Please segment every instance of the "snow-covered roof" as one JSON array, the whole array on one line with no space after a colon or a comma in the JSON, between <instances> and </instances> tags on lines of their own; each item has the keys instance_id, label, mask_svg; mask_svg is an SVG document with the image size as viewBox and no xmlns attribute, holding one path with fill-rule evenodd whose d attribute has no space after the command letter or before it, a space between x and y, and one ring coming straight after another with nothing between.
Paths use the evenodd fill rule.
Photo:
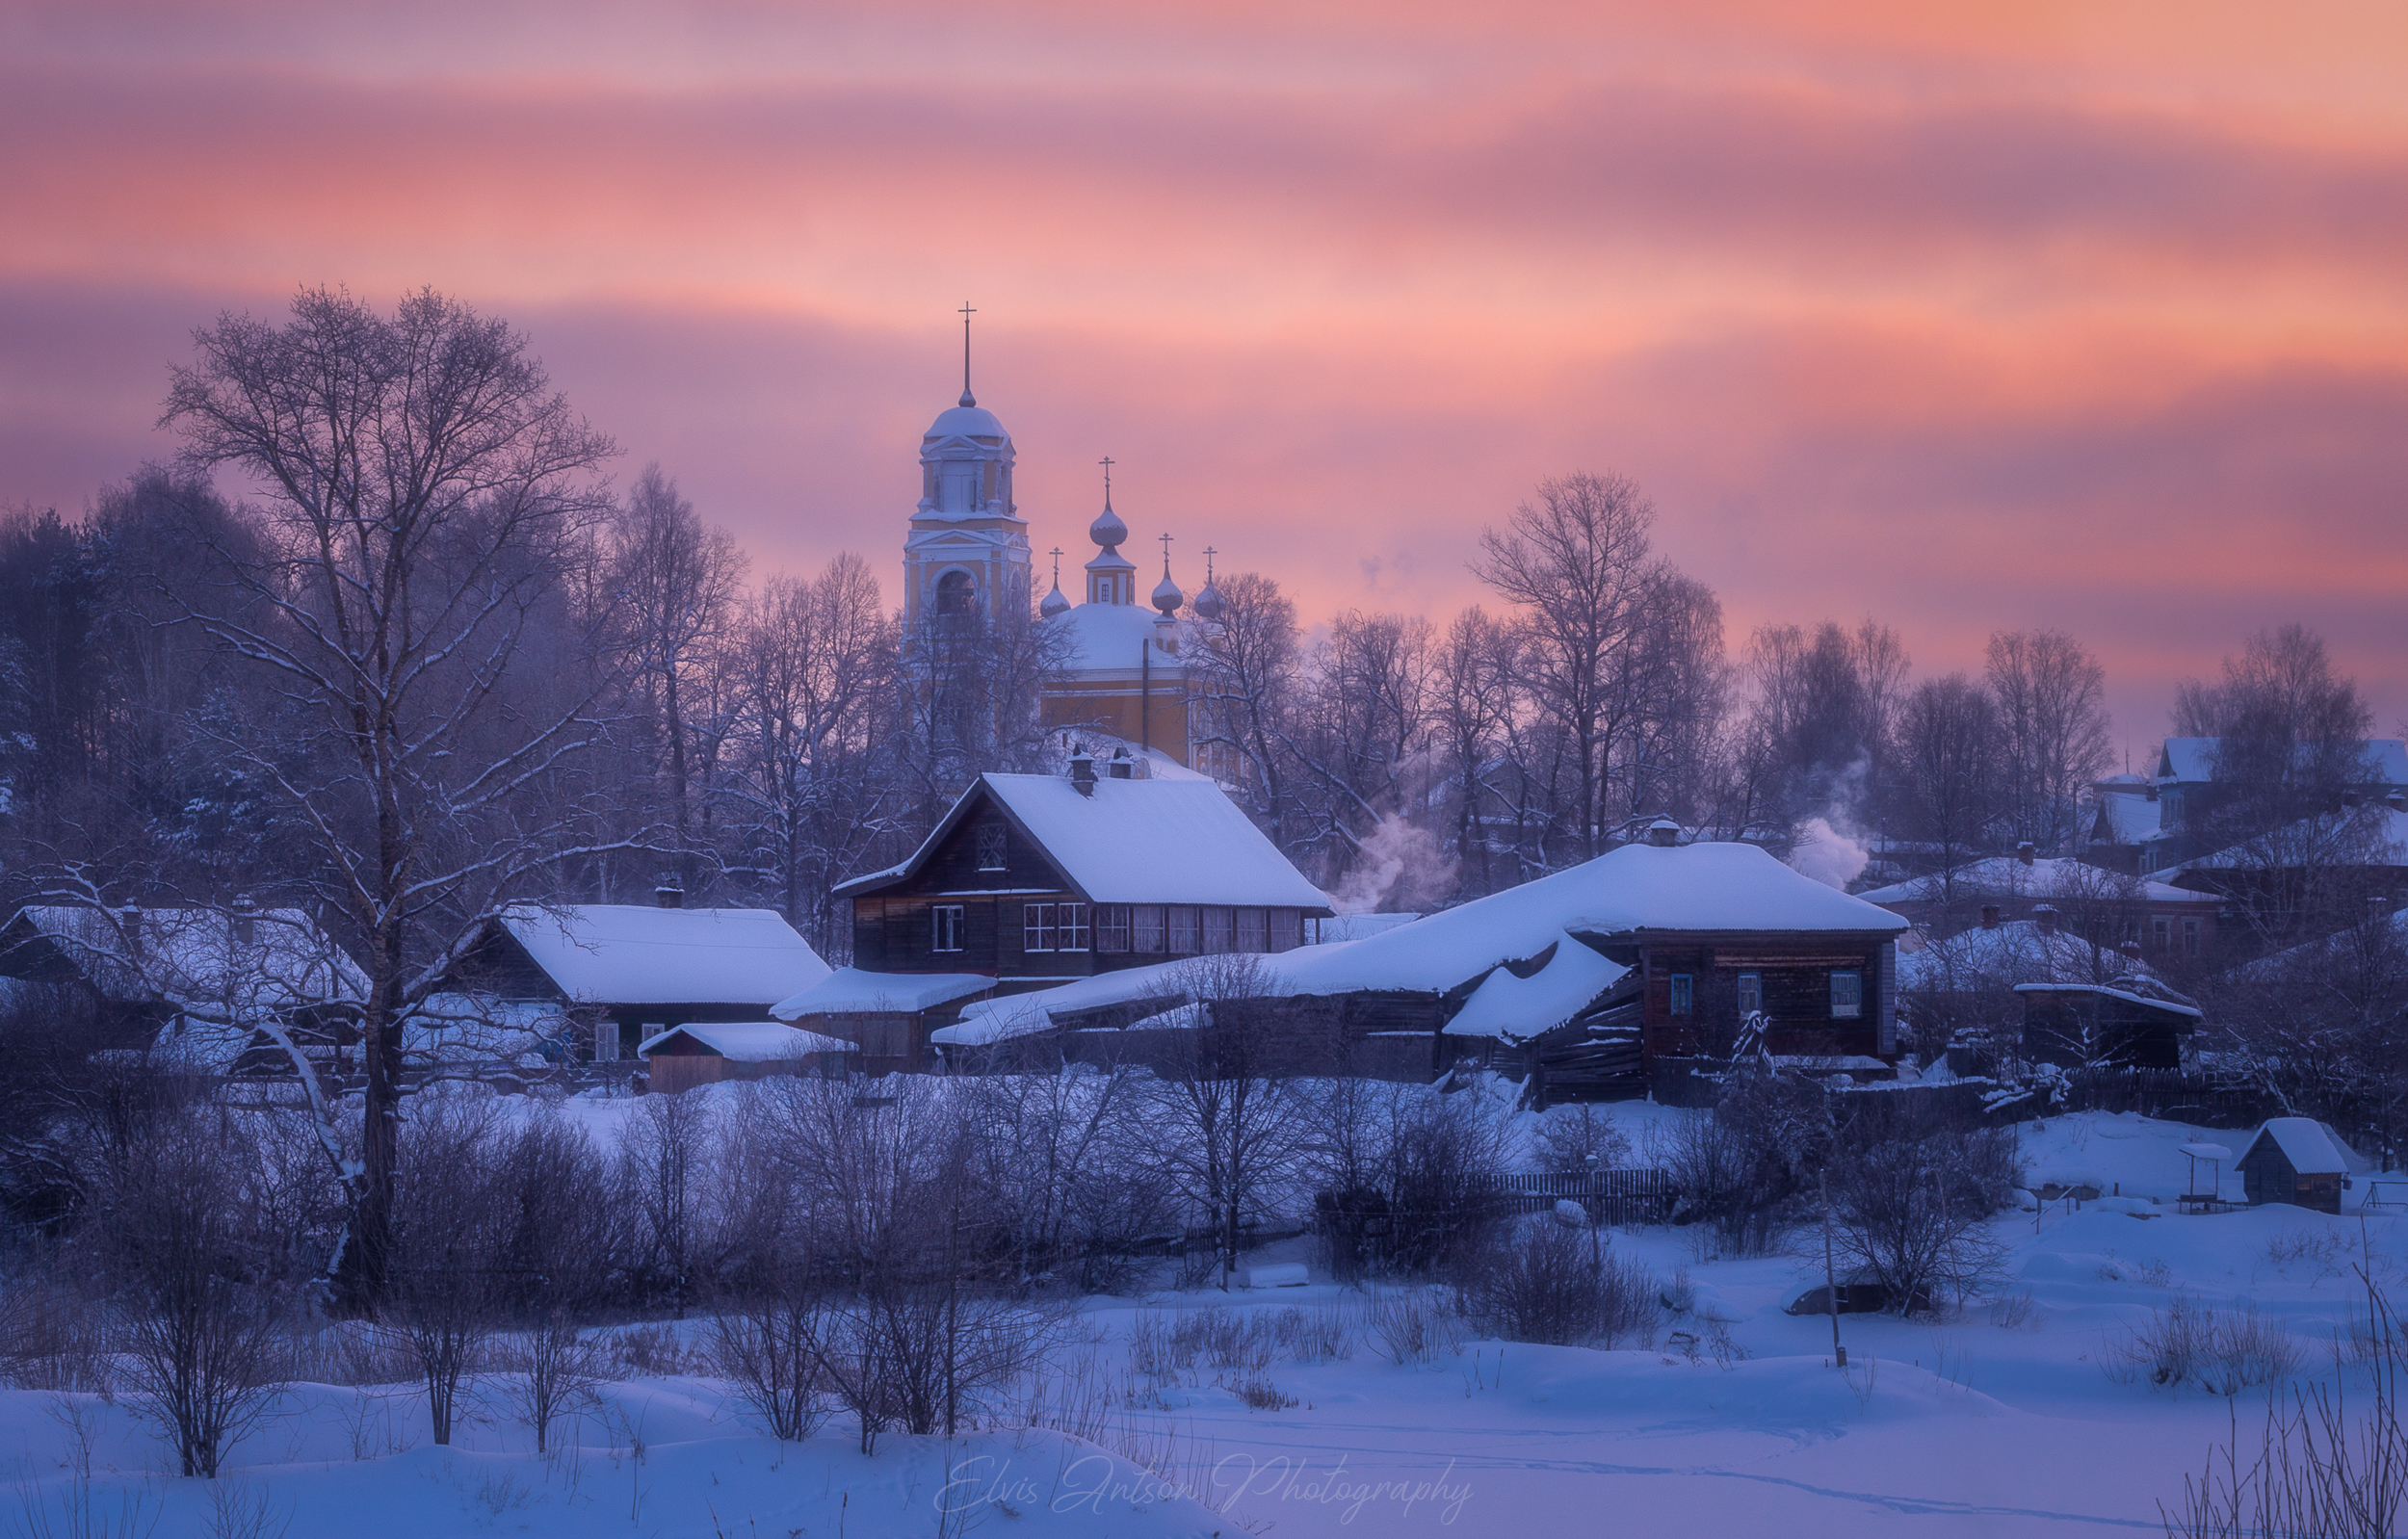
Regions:
<instances>
[{"instance_id":1,"label":"snow-covered roof","mask_svg":"<svg viewBox=\"0 0 2408 1539\"><path fill-rule=\"evenodd\" d=\"M2171 994L2169 989L2143 987L2145 980L2123 977L2108 984L2074 982L2031 982L2016 984L2014 991L2019 994L2085 993L2115 999L2195 1019L2203 1019L2203 1011L2197 1006Z\"/></svg>"},{"instance_id":2,"label":"snow-covered roof","mask_svg":"<svg viewBox=\"0 0 2408 1539\"><path fill-rule=\"evenodd\" d=\"M2243 1161L2264 1141L2272 1140L2296 1172L2304 1174L2351 1174L2367 1172L2369 1164L2327 1125L2312 1118L2293 1116L2267 1119L2243 1152Z\"/></svg>"},{"instance_id":3,"label":"snow-covered roof","mask_svg":"<svg viewBox=\"0 0 2408 1539\"><path fill-rule=\"evenodd\" d=\"M2031 920L2004 922L1994 927L1974 927L1927 944L1910 953L1902 952L1898 963L1899 987L1947 991L2007 987L2027 983L2107 984L2131 975L2146 976L2149 970L2140 962L2102 949L2062 927L2047 934Z\"/></svg>"},{"instance_id":4,"label":"snow-covered roof","mask_svg":"<svg viewBox=\"0 0 2408 1539\"><path fill-rule=\"evenodd\" d=\"M1418 920L1421 915L1409 913L1352 913L1324 918L1318 922L1316 944L1329 944L1363 939Z\"/></svg>"},{"instance_id":5,"label":"snow-covered roof","mask_svg":"<svg viewBox=\"0 0 2408 1539\"><path fill-rule=\"evenodd\" d=\"M1447 1034L1495 1038L1509 1043L1523 1042L1566 1024L1601 998L1631 972L1569 935L1560 935L1547 963L1529 978L1518 978L1508 969L1500 966L1483 980L1445 1029Z\"/></svg>"},{"instance_id":6,"label":"snow-covered roof","mask_svg":"<svg viewBox=\"0 0 2408 1539\"><path fill-rule=\"evenodd\" d=\"M995 438L1008 441L1008 434L992 411L975 404L959 404L940 411L924 436L924 442L950 437Z\"/></svg>"},{"instance_id":7,"label":"snow-covered roof","mask_svg":"<svg viewBox=\"0 0 2408 1539\"><path fill-rule=\"evenodd\" d=\"M772 910L598 904L541 905L516 905L500 915L500 923L571 1001L578 1004L679 1004L706 1002L769 1004L789 998L828 976L828 967L780 914Z\"/></svg>"},{"instance_id":8,"label":"snow-covered roof","mask_svg":"<svg viewBox=\"0 0 2408 1539\"><path fill-rule=\"evenodd\" d=\"M2107 843L2139 845L2159 837L2162 832L2163 801L2140 796L2114 794L2100 797L2097 806L2098 820L2106 824Z\"/></svg>"},{"instance_id":9,"label":"snow-covered roof","mask_svg":"<svg viewBox=\"0 0 2408 1539\"><path fill-rule=\"evenodd\" d=\"M1375 990L1443 994L1475 981L1503 962L1535 956L1564 934L1625 935L1673 931L1792 932L1893 936L1908 927L1904 919L1802 875L1758 847L1734 844L1695 844L1671 848L1632 844L1576 867L1360 939L1255 957L1257 990L1269 997L1319 996ZM1181 960L1112 972L1048 990L980 1002L965 1008L961 1023L931 1034L938 1043L976 1044L1048 1027L1051 1015L1185 994L1193 989L1198 963Z\"/></svg>"},{"instance_id":10,"label":"snow-covered roof","mask_svg":"<svg viewBox=\"0 0 2408 1539\"><path fill-rule=\"evenodd\" d=\"M2057 898L2215 904L2218 898L2150 880L2131 881L2074 859L2041 857L2027 863L2017 857L1997 855L1955 867L1947 879L1937 873L1856 894L1864 900L1881 904L1937 902L1946 888L1952 886L1959 901L1995 897L2045 899ZM2142 803L2154 809L2160 804Z\"/></svg>"},{"instance_id":11,"label":"snow-covered roof","mask_svg":"<svg viewBox=\"0 0 2408 1539\"><path fill-rule=\"evenodd\" d=\"M231 1022L314 1004L364 1001L368 981L356 963L300 908L258 909L246 916L213 906L113 910L78 905L28 905L7 926L11 950L19 941L47 940L101 993L120 1000L164 1000L188 1012Z\"/></svg>"},{"instance_id":12,"label":"snow-covered roof","mask_svg":"<svg viewBox=\"0 0 2408 1539\"><path fill-rule=\"evenodd\" d=\"M836 970L808 988L771 1006L770 1015L788 1022L808 1016L845 1013L919 1012L994 987L996 979L988 975L961 973L921 974L879 973L849 967Z\"/></svg>"},{"instance_id":13,"label":"snow-covered roof","mask_svg":"<svg viewBox=\"0 0 2408 1539\"><path fill-rule=\"evenodd\" d=\"M782 1061L824 1053L858 1053L856 1044L776 1022L749 1023L688 1023L673 1027L641 1042L638 1052L646 1057L661 1046L682 1036L709 1048L720 1056L742 1062Z\"/></svg>"},{"instance_id":14,"label":"snow-covered roof","mask_svg":"<svg viewBox=\"0 0 2408 1539\"><path fill-rule=\"evenodd\" d=\"M2238 970L2239 977L2264 983L2300 975L2302 969L2350 968L2364 964L2356 952L2364 937L2354 926L2261 956ZM2384 921L2394 932L2396 944L2408 947L2408 907L2392 911Z\"/></svg>"},{"instance_id":15,"label":"snow-covered roof","mask_svg":"<svg viewBox=\"0 0 2408 1539\"><path fill-rule=\"evenodd\" d=\"M2191 870L2277 869L2314 864L2355 864L2408 867L2408 812L2378 803L2346 810L2316 815L2255 839L2150 874L2151 879L2167 878Z\"/></svg>"},{"instance_id":16,"label":"snow-covered roof","mask_svg":"<svg viewBox=\"0 0 2408 1539\"><path fill-rule=\"evenodd\" d=\"M1289 861L1217 785L1205 779L1097 779L1086 796L1065 776L988 773L967 792L910 859L897 867L839 885L838 895L857 894L913 872L953 830L979 797L989 797L1046 853L1074 889L1091 902L1267 906L1326 911L1330 900Z\"/></svg>"},{"instance_id":17,"label":"snow-covered roof","mask_svg":"<svg viewBox=\"0 0 2408 1539\"><path fill-rule=\"evenodd\" d=\"M1180 658L1158 644L1157 612L1137 605L1089 601L1041 622L1047 630L1066 638L1060 665L1070 671L1137 670L1150 651L1152 668L1159 670L1180 667Z\"/></svg>"},{"instance_id":18,"label":"snow-covered roof","mask_svg":"<svg viewBox=\"0 0 2408 1539\"><path fill-rule=\"evenodd\" d=\"M2165 740L2160 766L2161 777L2179 782L2204 782L2213 780L2221 738L2170 738ZM2363 744L2366 755L2366 778L2386 785L2408 785L2408 740L2394 738L2368 739ZM2314 751L2312 745L2301 743L2299 751L2303 756Z\"/></svg>"}]
</instances>

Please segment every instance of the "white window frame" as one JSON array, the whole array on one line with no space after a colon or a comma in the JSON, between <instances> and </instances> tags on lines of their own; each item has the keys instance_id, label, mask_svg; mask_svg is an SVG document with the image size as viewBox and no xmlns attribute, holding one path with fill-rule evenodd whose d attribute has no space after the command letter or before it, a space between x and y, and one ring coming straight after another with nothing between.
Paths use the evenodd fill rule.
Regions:
<instances>
[{"instance_id":1,"label":"white window frame","mask_svg":"<svg viewBox=\"0 0 2408 1539\"><path fill-rule=\"evenodd\" d=\"M931 906L931 952L951 954L962 952L966 920L966 904L938 904Z\"/></svg>"}]
</instances>

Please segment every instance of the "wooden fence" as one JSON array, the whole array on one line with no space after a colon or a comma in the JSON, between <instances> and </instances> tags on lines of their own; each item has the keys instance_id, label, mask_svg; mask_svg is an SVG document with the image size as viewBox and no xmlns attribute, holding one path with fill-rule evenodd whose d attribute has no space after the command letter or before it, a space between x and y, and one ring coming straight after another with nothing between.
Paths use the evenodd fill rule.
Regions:
<instances>
[{"instance_id":1,"label":"wooden fence","mask_svg":"<svg viewBox=\"0 0 2408 1539\"><path fill-rule=\"evenodd\" d=\"M1500 1183L1500 1202L1511 1213L1550 1212L1558 1200L1578 1201L1604 1223L1628 1225L1662 1223L1669 1217L1677 1192L1667 1172L1653 1168L1633 1168L1571 1174L1536 1173L1505 1176Z\"/></svg>"}]
</instances>

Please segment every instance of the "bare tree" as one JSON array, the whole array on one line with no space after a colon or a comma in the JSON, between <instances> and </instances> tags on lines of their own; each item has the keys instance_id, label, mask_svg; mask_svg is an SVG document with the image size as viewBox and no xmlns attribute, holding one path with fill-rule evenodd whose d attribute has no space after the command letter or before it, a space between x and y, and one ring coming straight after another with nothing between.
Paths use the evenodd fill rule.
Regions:
<instances>
[{"instance_id":1,"label":"bare tree","mask_svg":"<svg viewBox=\"0 0 2408 1539\"><path fill-rule=\"evenodd\" d=\"M1897 757L1916 832L1932 844L1939 860L1942 902L1954 902L1953 873L1981 843L1997 803L1994 785L1999 738L1996 706L1982 688L1959 673L1923 682L1906 700L1898 731Z\"/></svg>"},{"instance_id":2,"label":"bare tree","mask_svg":"<svg viewBox=\"0 0 2408 1539\"><path fill-rule=\"evenodd\" d=\"M1182 989L1192 1002L1189 1028L1174 1033L1176 1045L1144 1091L1143 1113L1155 1170L1212 1225L1224 1291L1231 1286L1245 1215L1278 1188L1302 1154L1310 1128L1299 1081L1303 1074L1331 1067L1336 1046L1282 1028L1263 995L1259 959L1247 954L1203 956L1182 968Z\"/></svg>"},{"instance_id":3,"label":"bare tree","mask_svg":"<svg viewBox=\"0 0 2408 1539\"><path fill-rule=\"evenodd\" d=\"M2220 682L2185 681L2178 688L2173 720L2176 735L2216 738L2213 790L2200 806L2186 809L2186 822L2211 841L2236 842L2331 808L2347 789L2371 777L2365 743L2373 717L2354 680L2336 674L2323 639L2304 625L2290 624L2250 637L2240 655L2224 658Z\"/></svg>"},{"instance_id":4,"label":"bare tree","mask_svg":"<svg viewBox=\"0 0 2408 1539\"><path fill-rule=\"evenodd\" d=\"M1289 813L1284 743L1298 686L1299 660L1296 610L1272 580L1255 573L1237 573L1217 581L1225 605L1218 620L1196 623L1203 686L1192 695L1197 713L1197 745L1224 749L1241 768L1235 777L1243 796L1277 837Z\"/></svg>"},{"instance_id":5,"label":"bare tree","mask_svg":"<svg viewBox=\"0 0 2408 1539\"><path fill-rule=\"evenodd\" d=\"M513 1389L520 1416L532 1431L538 1455L547 1451L551 1428L563 1417L594 1402L594 1390L607 1376L600 1340L585 1335L574 1318L557 1310L528 1322L501 1355L501 1365L517 1374Z\"/></svg>"},{"instance_id":6,"label":"bare tree","mask_svg":"<svg viewBox=\"0 0 2408 1539\"><path fill-rule=\"evenodd\" d=\"M407 1128L408 1157L395 1205L395 1253L388 1293L380 1322L392 1346L413 1362L428 1396L432 1440L438 1446L450 1445L464 1382L484 1365L486 1347L498 1325L503 1292L494 1168L500 1161L491 1106L436 1095L418 1100Z\"/></svg>"},{"instance_id":7,"label":"bare tree","mask_svg":"<svg viewBox=\"0 0 2408 1539\"><path fill-rule=\"evenodd\" d=\"M407 297L389 318L338 292L308 290L297 297L287 326L229 315L196 334L199 361L175 370L163 422L184 433L186 460L200 472L231 466L258 482L260 553L222 548L229 573L214 591L184 595L206 633L280 679L284 708L226 728L224 747L306 839L311 889L361 945L369 985L360 1031L367 1083L362 1159L344 1172L354 1216L337 1269L346 1295L364 1307L380 1297L389 1262L405 1029L442 977L526 876L577 851L581 814L600 792L578 777L578 755L602 738L595 692L527 651L563 627L560 576L579 536L608 506L589 477L613 448L554 394L522 335L430 291Z\"/></svg>"},{"instance_id":8,"label":"bare tree","mask_svg":"<svg viewBox=\"0 0 2408 1539\"><path fill-rule=\"evenodd\" d=\"M695 735L690 708L698 678L730 637L747 560L725 529L706 525L656 462L644 468L608 526L606 568L634 678L653 716L673 823L682 846L689 840Z\"/></svg>"},{"instance_id":9,"label":"bare tree","mask_svg":"<svg viewBox=\"0 0 2408 1539\"><path fill-rule=\"evenodd\" d=\"M776 576L765 584L743 625L743 721L733 754L738 770L728 789L753 832L732 860L774 894L778 908L827 956L842 957L851 946L850 912L827 896L838 878L859 867L876 840L895 819L891 791L877 771L876 754L892 736L897 638L892 624L880 612L877 585L862 559L848 552L833 559L819 577L803 581Z\"/></svg>"},{"instance_id":10,"label":"bare tree","mask_svg":"<svg viewBox=\"0 0 2408 1539\"><path fill-rule=\"evenodd\" d=\"M1639 646L1669 569L1653 556L1649 534L1655 511L1636 484L1622 477L1578 473L1541 483L1536 504L1524 503L1502 529L1485 529L1476 575L1523 611L1525 678L1534 700L1565 732L1572 756L1571 835L1577 859L1602 854L1607 827L1606 782L1614 742L1614 679L1630 650Z\"/></svg>"},{"instance_id":11,"label":"bare tree","mask_svg":"<svg viewBox=\"0 0 2408 1539\"><path fill-rule=\"evenodd\" d=\"M1999 709L2003 799L2009 836L2052 854L2065 851L2073 838L2079 802L2085 787L2112 764L2109 718L2105 704L2105 667L2070 636L2056 631L1995 632L1988 640L1987 683Z\"/></svg>"}]
</instances>

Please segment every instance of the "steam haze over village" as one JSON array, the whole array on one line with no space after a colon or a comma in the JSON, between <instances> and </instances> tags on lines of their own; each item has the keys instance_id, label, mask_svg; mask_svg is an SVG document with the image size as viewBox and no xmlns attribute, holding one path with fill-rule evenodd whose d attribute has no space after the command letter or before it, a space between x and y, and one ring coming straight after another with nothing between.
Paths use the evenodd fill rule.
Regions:
<instances>
[{"instance_id":1,"label":"steam haze over village","mask_svg":"<svg viewBox=\"0 0 2408 1539\"><path fill-rule=\"evenodd\" d=\"M0 1474L5 1535L1220 1535L1241 1533L2395 1534L2408 1523L2396 1294L2408 1268L2408 22L2390 7L1498 8L142 3L0 4Z\"/></svg>"}]
</instances>

